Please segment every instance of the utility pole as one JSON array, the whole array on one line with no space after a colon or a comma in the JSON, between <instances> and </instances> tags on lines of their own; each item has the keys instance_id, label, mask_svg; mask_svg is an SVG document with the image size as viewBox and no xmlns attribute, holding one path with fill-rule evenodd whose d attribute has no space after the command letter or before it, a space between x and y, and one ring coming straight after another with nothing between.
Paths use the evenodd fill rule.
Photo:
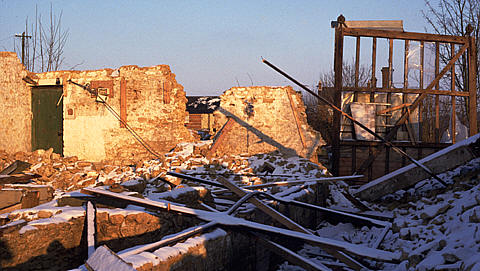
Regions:
<instances>
[{"instance_id":1,"label":"utility pole","mask_svg":"<svg viewBox=\"0 0 480 271\"><path fill-rule=\"evenodd\" d=\"M22 53L21 57L22 61L22 64L25 65L25 60L24 62L25 54L25 38L30 38L33 36L25 35L25 32L24 32L20 35L21 34L16 34L15 37L19 37L22 38Z\"/></svg>"}]
</instances>

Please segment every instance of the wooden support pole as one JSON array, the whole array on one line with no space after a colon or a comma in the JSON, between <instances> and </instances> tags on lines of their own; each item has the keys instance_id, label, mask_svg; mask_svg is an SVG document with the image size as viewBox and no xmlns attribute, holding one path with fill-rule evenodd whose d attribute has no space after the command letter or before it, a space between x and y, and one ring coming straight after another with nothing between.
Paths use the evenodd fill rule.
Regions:
<instances>
[{"instance_id":1,"label":"wooden support pole","mask_svg":"<svg viewBox=\"0 0 480 271\"><path fill-rule=\"evenodd\" d=\"M475 39L472 35L468 39L469 48L468 53L468 80L469 102L469 135L472 136L478 133L477 125L477 68L477 55Z\"/></svg>"},{"instance_id":2,"label":"wooden support pole","mask_svg":"<svg viewBox=\"0 0 480 271\"><path fill-rule=\"evenodd\" d=\"M456 96L451 96L451 105L452 109L451 116L451 135L452 143L455 144L456 140ZM456 77L455 65L452 65L451 72L451 91L454 92L455 90L455 75ZM451 55L452 59L455 53L455 44L451 43Z\"/></svg>"},{"instance_id":3,"label":"wooden support pole","mask_svg":"<svg viewBox=\"0 0 480 271\"><path fill-rule=\"evenodd\" d=\"M434 138L436 143L440 143L440 129L439 127L440 123L439 102L439 95L435 95L435 119ZM439 73L440 61L440 54L439 56L440 48L440 43L436 41L435 46L435 77L437 77ZM435 89L438 90L439 88L439 79L435 85Z\"/></svg>"},{"instance_id":4,"label":"wooden support pole","mask_svg":"<svg viewBox=\"0 0 480 271\"><path fill-rule=\"evenodd\" d=\"M371 91L370 98L370 102L375 102L374 98L375 100L374 93L375 95L374 89L376 89L376 50L377 38L373 38L372 41L372 60L371 67L372 65L371 78L371 86L370 84Z\"/></svg>"},{"instance_id":5,"label":"wooden support pole","mask_svg":"<svg viewBox=\"0 0 480 271\"><path fill-rule=\"evenodd\" d=\"M423 90L424 88L424 41L420 41L420 70L419 89ZM420 136L419 137L419 141L424 141L423 138L423 102L421 101L418 106L419 107L418 114L419 112L418 118L419 116L419 132Z\"/></svg>"},{"instance_id":6,"label":"wooden support pole","mask_svg":"<svg viewBox=\"0 0 480 271\"><path fill-rule=\"evenodd\" d=\"M359 75L360 57L360 37L356 37L356 47L355 66L355 72L354 87L357 88L359 87ZM354 92L354 102L358 102L358 92Z\"/></svg>"},{"instance_id":7,"label":"wooden support pole","mask_svg":"<svg viewBox=\"0 0 480 271\"><path fill-rule=\"evenodd\" d=\"M388 84L387 88L390 89L393 87L393 83L392 85L393 79L392 77L393 73L393 39L389 39L389 49L388 68ZM391 103L390 102L387 97L387 103Z\"/></svg>"},{"instance_id":8,"label":"wooden support pole","mask_svg":"<svg viewBox=\"0 0 480 271\"><path fill-rule=\"evenodd\" d=\"M343 48L344 36L343 34L344 28L342 23L346 20L341 14L337 19L338 22L340 22L335 29L334 69L335 77L334 85L335 89L334 95L334 99L333 103L337 108L341 108L341 101L343 73ZM340 158L340 137L341 117L341 112L335 111L333 113L332 136L332 173L335 177L339 175Z\"/></svg>"}]
</instances>

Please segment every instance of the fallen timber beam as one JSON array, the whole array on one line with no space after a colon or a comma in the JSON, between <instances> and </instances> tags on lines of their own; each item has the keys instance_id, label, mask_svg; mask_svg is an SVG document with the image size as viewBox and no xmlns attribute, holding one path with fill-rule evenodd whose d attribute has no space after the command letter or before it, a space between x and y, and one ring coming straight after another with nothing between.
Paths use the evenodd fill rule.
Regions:
<instances>
[{"instance_id":1,"label":"fallen timber beam","mask_svg":"<svg viewBox=\"0 0 480 271\"><path fill-rule=\"evenodd\" d=\"M248 201L253 204L259 209L271 217L278 222L292 230L298 231L306 234L313 235L311 232L301 226L282 214L271 207L265 204L256 198L252 197L248 197ZM363 265L343 252L334 250L327 247L321 247L326 251L355 270L360 270L366 268ZM247 192L233 183L219 176L218 181L238 196L241 197L245 197L248 195ZM263 195L272 196L266 193L262 193ZM179 173L175 173L180 177ZM170 172L166 173L170 175ZM312 207L313 205L309 206Z\"/></svg>"},{"instance_id":2,"label":"fallen timber beam","mask_svg":"<svg viewBox=\"0 0 480 271\"><path fill-rule=\"evenodd\" d=\"M292 181L272 182L263 184L255 185L247 185L241 186L242 188L247 189L260 189L277 186L285 186L303 184L309 182L313 182L311 183L317 182L338 181L350 180L355 179L363 178L365 176L361 175L354 175L352 176L328 177L324 178L313 179L303 180Z\"/></svg>"},{"instance_id":3,"label":"fallen timber beam","mask_svg":"<svg viewBox=\"0 0 480 271\"><path fill-rule=\"evenodd\" d=\"M253 234L261 244L278 255L283 257L288 261L299 266L308 271L315 271L319 270L324 271L330 271L331 269L324 265L319 263L313 263L310 259L303 257L287 248L264 237L258 234Z\"/></svg>"},{"instance_id":4,"label":"fallen timber beam","mask_svg":"<svg viewBox=\"0 0 480 271\"><path fill-rule=\"evenodd\" d=\"M268 249L280 256L285 258L286 260L303 268L309 271L311 270L314 271L330 271L331 269L321 264L316 264L308 259L303 257L292 251L268 239L262 235L257 233L247 231L246 234L253 237ZM251 197L256 195L261 192L250 192L236 203L227 211L227 214L232 215L238 208L242 204ZM215 212L219 212L218 210L212 210Z\"/></svg>"},{"instance_id":5,"label":"fallen timber beam","mask_svg":"<svg viewBox=\"0 0 480 271\"><path fill-rule=\"evenodd\" d=\"M379 178L369 183L362 186L355 191L353 194L363 200L367 200L372 201L378 199L383 196L411 186L429 177L423 171L411 164L406 166ZM438 174L452 169L480 156L479 150L480 146L480 134L471 137L430 155L419 161L426 164Z\"/></svg>"},{"instance_id":6,"label":"fallen timber beam","mask_svg":"<svg viewBox=\"0 0 480 271\"><path fill-rule=\"evenodd\" d=\"M345 117L349 119L363 129L375 137L380 140L387 146L391 147L395 151L408 159L413 163L417 165L443 185L446 186L448 185L444 182L429 169L420 163L415 159L389 141L392 138L385 138L376 133L360 122L348 114L343 111L334 104L328 100L320 96L316 93L311 90L303 84L302 84L295 79L278 68L266 60L262 59L263 63L264 63L291 81L296 84L309 93L332 108L340 113ZM425 94L423 94L415 100L417 101L420 97ZM404 119L402 123L405 121Z\"/></svg>"},{"instance_id":7,"label":"fallen timber beam","mask_svg":"<svg viewBox=\"0 0 480 271\"><path fill-rule=\"evenodd\" d=\"M80 191L86 194L103 197L112 198L128 202L128 203L157 210L170 211L193 216L208 222L215 222L222 226L234 228L241 228L274 236L287 237L292 238L320 246L328 247L343 252L347 252L360 257L364 257L376 260L391 262L398 262L400 258L400 252L395 253L371 248L345 242L289 230L250 221L241 218L233 217L224 213L219 213L190 208L166 202L155 201L147 199L142 199L131 196L124 195L96 188L85 188Z\"/></svg>"},{"instance_id":8,"label":"fallen timber beam","mask_svg":"<svg viewBox=\"0 0 480 271\"><path fill-rule=\"evenodd\" d=\"M335 210L324 207L314 205L298 201L275 196L265 192L260 192L258 194L287 205L290 204L309 209L323 212L338 216L344 216L347 221L369 226L379 226L383 227L391 225L391 223L372 218L366 217L359 215L353 214L339 210ZM185 174L174 172L167 172L167 174L177 177L192 180L204 180L197 178L195 178ZM242 197L246 195L248 190L247 191L243 191L237 195ZM220 187L221 184L216 184ZM225 185L222 186L225 187Z\"/></svg>"},{"instance_id":9,"label":"fallen timber beam","mask_svg":"<svg viewBox=\"0 0 480 271\"><path fill-rule=\"evenodd\" d=\"M155 249L175 243L190 237L197 234L201 233L219 224L214 221L202 225L192 228L189 230L161 240L156 242L141 246L138 246L132 249L128 249L123 251L119 253L119 256L124 257L141 253L142 252Z\"/></svg>"}]
</instances>

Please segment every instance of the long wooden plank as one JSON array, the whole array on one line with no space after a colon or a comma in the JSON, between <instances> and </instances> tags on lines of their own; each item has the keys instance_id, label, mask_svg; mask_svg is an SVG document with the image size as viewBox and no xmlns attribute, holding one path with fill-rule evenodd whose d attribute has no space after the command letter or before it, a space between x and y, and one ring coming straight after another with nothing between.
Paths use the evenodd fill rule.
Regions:
<instances>
[{"instance_id":1,"label":"long wooden plank","mask_svg":"<svg viewBox=\"0 0 480 271\"><path fill-rule=\"evenodd\" d=\"M307 148L305 136L303 132L302 131L299 118L295 109L295 108L292 97L291 96L287 89L286 92L286 93L289 100L291 110L294 117L295 122L300 139L303 147L305 149Z\"/></svg>"},{"instance_id":2,"label":"long wooden plank","mask_svg":"<svg viewBox=\"0 0 480 271\"><path fill-rule=\"evenodd\" d=\"M333 270L322 264L313 262L309 259L301 256L285 247L265 238L260 235L256 234L257 240L264 246L278 255L284 258L288 261L298 266L299 266L308 271L316 271L320 270L324 271L328 271Z\"/></svg>"},{"instance_id":3,"label":"long wooden plank","mask_svg":"<svg viewBox=\"0 0 480 271\"><path fill-rule=\"evenodd\" d=\"M308 230L301 226L271 207L267 205L255 198L250 198L248 201L254 205L259 209L264 212L270 216L278 222L292 230L293 230L309 234L311 233ZM235 184L227 180L222 177L217 178L217 180L226 187L238 196L243 197L248 194L242 189Z\"/></svg>"},{"instance_id":4,"label":"long wooden plank","mask_svg":"<svg viewBox=\"0 0 480 271\"><path fill-rule=\"evenodd\" d=\"M403 28L403 20L360 20L358 21L345 21L345 23L346 27L351 28L376 29L380 30L399 31L404 31Z\"/></svg>"},{"instance_id":5,"label":"long wooden plank","mask_svg":"<svg viewBox=\"0 0 480 271\"><path fill-rule=\"evenodd\" d=\"M367 37L386 38L390 39L411 40L415 40L427 42L440 42L445 43L468 44L468 37L459 36L443 35L424 33L410 32L400 32L384 30L363 29L357 28L347 28L343 28L343 34L346 36L360 36Z\"/></svg>"},{"instance_id":6,"label":"long wooden plank","mask_svg":"<svg viewBox=\"0 0 480 271\"><path fill-rule=\"evenodd\" d=\"M362 257L366 257L371 259L392 262L398 262L401 255L397 252L395 253L371 248L345 242L317 236L258 223L220 213L201 210L177 205L172 203L149 200L150 199L142 199L113 192L97 188L83 188L81 193L112 198L128 202L132 204L154 209L169 211L194 216L202 220L209 222L213 221L224 226L245 228L254 231L276 236L282 236L292 238L324 247L350 253Z\"/></svg>"},{"instance_id":7,"label":"long wooden plank","mask_svg":"<svg viewBox=\"0 0 480 271\"><path fill-rule=\"evenodd\" d=\"M360 224L370 226L383 226L390 225L390 223L385 222L353 214L346 212L332 209L297 201L276 196L266 192L262 192L262 195L266 196L269 198L284 204L289 205L289 204L312 210L319 211L332 215L345 217L345 221L353 221ZM167 174L181 178L193 180L197 180L199 179L188 175L174 172L168 172ZM242 197L247 196L247 191L238 192L237 196ZM251 186L250 186L242 187L250 190ZM342 177L332 177L338 179L344 178ZM361 176L347 176L350 177L354 177L356 178ZM227 185L222 184L223 188ZM238 187L241 191L242 188Z\"/></svg>"}]
</instances>

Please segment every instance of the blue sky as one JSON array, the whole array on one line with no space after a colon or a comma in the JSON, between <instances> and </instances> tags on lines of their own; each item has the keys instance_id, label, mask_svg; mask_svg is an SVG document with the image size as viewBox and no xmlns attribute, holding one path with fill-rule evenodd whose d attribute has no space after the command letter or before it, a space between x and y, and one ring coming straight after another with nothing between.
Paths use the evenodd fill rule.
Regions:
<instances>
[{"instance_id":1,"label":"blue sky","mask_svg":"<svg viewBox=\"0 0 480 271\"><path fill-rule=\"evenodd\" d=\"M320 74L331 69L333 61L334 30L330 28L330 22L342 14L349 20L403 20L405 31L424 32L426 24L420 11L425 8L423 0L403 1L360 1L333 0L325 1L143 1L105 1L64 1L0 0L0 50L12 51L14 42L13 34L24 32L26 16L33 21L36 5L43 16L47 18L51 2L56 13L63 12L62 26L69 30L69 38L65 48L63 69L69 69L76 64L83 63L77 69L117 68L123 65L153 66L159 64L168 64L176 75L177 81L184 86L187 95L217 95L234 86L264 85L292 85L261 62L262 56L307 85L313 85L318 81ZM351 51L345 50L346 59L352 58ZM346 42L346 47L354 43L353 39Z\"/></svg>"}]
</instances>

